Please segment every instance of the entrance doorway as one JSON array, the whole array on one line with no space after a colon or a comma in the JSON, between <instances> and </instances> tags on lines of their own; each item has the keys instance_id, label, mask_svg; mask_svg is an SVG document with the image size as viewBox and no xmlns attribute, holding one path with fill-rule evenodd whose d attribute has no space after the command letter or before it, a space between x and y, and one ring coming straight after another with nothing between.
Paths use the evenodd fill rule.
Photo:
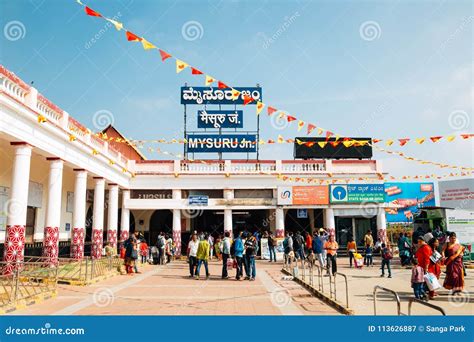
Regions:
<instances>
[{"instance_id":1,"label":"entrance doorway","mask_svg":"<svg viewBox=\"0 0 474 342\"><path fill-rule=\"evenodd\" d=\"M353 233L352 218L350 217L335 217L335 221L336 229L335 228L336 236L336 241L338 242L339 246L346 246L350 237L353 237Z\"/></svg>"},{"instance_id":2,"label":"entrance doorway","mask_svg":"<svg viewBox=\"0 0 474 342\"><path fill-rule=\"evenodd\" d=\"M295 233L300 232L303 236L305 232L311 233L311 227L309 215L309 210L311 209L306 209L306 215L302 215L300 210L300 215L298 215L298 209L289 209L285 216L285 231Z\"/></svg>"},{"instance_id":3,"label":"entrance doorway","mask_svg":"<svg viewBox=\"0 0 474 342\"><path fill-rule=\"evenodd\" d=\"M235 235L243 231L248 231L252 233L259 231L262 233L267 230L270 231L269 224L269 218L268 210L263 209L261 210L237 210L233 211L233 234Z\"/></svg>"},{"instance_id":4,"label":"entrance doorway","mask_svg":"<svg viewBox=\"0 0 474 342\"><path fill-rule=\"evenodd\" d=\"M155 245L157 241L158 236L160 232L165 232L163 233L172 235L173 214L171 210L155 210L150 219L150 223L148 233L145 238L150 245Z\"/></svg>"},{"instance_id":5,"label":"entrance doorway","mask_svg":"<svg viewBox=\"0 0 474 342\"><path fill-rule=\"evenodd\" d=\"M223 211L211 210L200 210L194 211L188 210L190 211L186 211L191 217L191 231L197 231L198 233L202 232L206 232L216 237L224 234L224 218Z\"/></svg>"},{"instance_id":6,"label":"entrance doorway","mask_svg":"<svg viewBox=\"0 0 474 342\"><path fill-rule=\"evenodd\" d=\"M32 243L34 238L34 230L36 219L36 208L34 207L28 206L27 209L27 214L25 232L25 242L28 243Z\"/></svg>"}]
</instances>

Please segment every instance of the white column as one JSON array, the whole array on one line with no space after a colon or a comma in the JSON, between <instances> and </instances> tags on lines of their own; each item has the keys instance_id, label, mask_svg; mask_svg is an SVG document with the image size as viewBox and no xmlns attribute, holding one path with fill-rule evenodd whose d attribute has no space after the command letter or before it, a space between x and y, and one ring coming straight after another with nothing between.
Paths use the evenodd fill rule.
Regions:
<instances>
[{"instance_id":1,"label":"white column","mask_svg":"<svg viewBox=\"0 0 474 342\"><path fill-rule=\"evenodd\" d=\"M109 184L109 191L108 214L108 221L107 240L115 249L117 245L118 214L118 197L119 189L117 184Z\"/></svg>"},{"instance_id":2,"label":"white column","mask_svg":"<svg viewBox=\"0 0 474 342\"><path fill-rule=\"evenodd\" d=\"M122 195L122 201L121 220L121 224L120 241L124 241L128 239L129 238L130 220L130 211L127 207L126 209L126 204L125 202L129 200L130 196L130 190L123 190Z\"/></svg>"},{"instance_id":3,"label":"white column","mask_svg":"<svg viewBox=\"0 0 474 342\"><path fill-rule=\"evenodd\" d=\"M176 255L181 255L181 210L179 209L173 209L173 233L172 231L173 238L174 243L175 241L176 247ZM181 189L174 189L173 188L172 193L173 200L181 200L182 196L181 195Z\"/></svg>"},{"instance_id":4,"label":"white column","mask_svg":"<svg viewBox=\"0 0 474 342\"><path fill-rule=\"evenodd\" d=\"M92 244L91 257L96 259L101 258L102 254L103 242L103 236L104 214L104 202L105 180L100 177L94 177L95 183L94 195L93 212L92 239Z\"/></svg>"},{"instance_id":5,"label":"white column","mask_svg":"<svg viewBox=\"0 0 474 342\"><path fill-rule=\"evenodd\" d=\"M44 231L43 246L43 255L49 259L48 264L55 267L58 263L58 258L59 230L61 214L62 176L63 178L63 161L58 158L47 158L50 162L50 168L48 184L48 198L46 208L46 219Z\"/></svg>"},{"instance_id":6,"label":"white column","mask_svg":"<svg viewBox=\"0 0 474 342\"><path fill-rule=\"evenodd\" d=\"M229 232L230 236L232 237L233 226L232 209L224 209L224 233L227 232Z\"/></svg>"},{"instance_id":7,"label":"white column","mask_svg":"<svg viewBox=\"0 0 474 342\"><path fill-rule=\"evenodd\" d=\"M379 208L377 215L376 222L377 220L377 238L379 242L385 243L387 242L387 238L386 231L387 225L385 212L383 208Z\"/></svg>"},{"instance_id":8,"label":"white column","mask_svg":"<svg viewBox=\"0 0 474 342\"><path fill-rule=\"evenodd\" d=\"M284 213L284 209L281 207L277 207L275 210L276 231L276 232L275 236L280 238L285 236L285 232Z\"/></svg>"},{"instance_id":9,"label":"white column","mask_svg":"<svg viewBox=\"0 0 474 342\"><path fill-rule=\"evenodd\" d=\"M325 227L329 234L335 236L335 223L334 212L332 208L326 208L328 209L324 209L324 219Z\"/></svg>"},{"instance_id":10,"label":"white column","mask_svg":"<svg viewBox=\"0 0 474 342\"><path fill-rule=\"evenodd\" d=\"M75 259L83 259L84 253L85 226L86 218L86 204L87 182L87 171L80 169L74 169L75 173L74 207L72 227L71 250L71 257Z\"/></svg>"},{"instance_id":11,"label":"white column","mask_svg":"<svg viewBox=\"0 0 474 342\"><path fill-rule=\"evenodd\" d=\"M15 266L12 263L18 260L22 262L24 255L25 229L26 223L27 207L30 167L31 155L32 147L26 143L20 142L18 143L11 143L15 149L15 155L13 163L12 186L11 184L10 195L6 208L7 214L7 223L5 239L3 260L7 263L5 266L4 274L11 274Z\"/></svg>"}]
</instances>

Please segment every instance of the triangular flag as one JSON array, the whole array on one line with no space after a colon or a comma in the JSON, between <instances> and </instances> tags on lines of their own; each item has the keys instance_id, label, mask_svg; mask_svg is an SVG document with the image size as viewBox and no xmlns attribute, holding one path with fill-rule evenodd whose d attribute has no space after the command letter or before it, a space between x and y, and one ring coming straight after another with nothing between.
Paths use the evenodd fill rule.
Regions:
<instances>
[{"instance_id":1,"label":"triangular flag","mask_svg":"<svg viewBox=\"0 0 474 342\"><path fill-rule=\"evenodd\" d=\"M262 138L261 140L260 138L259 143L261 145L265 144L265 142Z\"/></svg>"},{"instance_id":2,"label":"triangular flag","mask_svg":"<svg viewBox=\"0 0 474 342\"><path fill-rule=\"evenodd\" d=\"M416 138L415 141L419 144L423 144L425 142L425 138Z\"/></svg>"},{"instance_id":3,"label":"triangular flag","mask_svg":"<svg viewBox=\"0 0 474 342\"><path fill-rule=\"evenodd\" d=\"M220 81L218 81L218 88L221 89L229 88L226 84Z\"/></svg>"},{"instance_id":4,"label":"triangular flag","mask_svg":"<svg viewBox=\"0 0 474 342\"><path fill-rule=\"evenodd\" d=\"M314 141L308 141L310 142L306 142L305 145L309 147L311 147L316 144L315 143Z\"/></svg>"},{"instance_id":5,"label":"triangular flag","mask_svg":"<svg viewBox=\"0 0 474 342\"><path fill-rule=\"evenodd\" d=\"M265 104L260 101L258 101L256 107L256 114L259 115L265 106Z\"/></svg>"},{"instance_id":6,"label":"triangular flag","mask_svg":"<svg viewBox=\"0 0 474 342\"><path fill-rule=\"evenodd\" d=\"M93 10L87 6L85 6L85 13L90 16L101 17L103 16L99 13Z\"/></svg>"},{"instance_id":7,"label":"triangular flag","mask_svg":"<svg viewBox=\"0 0 474 342\"><path fill-rule=\"evenodd\" d=\"M247 95L244 95L244 100L243 104L244 106L252 102L253 100L253 98Z\"/></svg>"},{"instance_id":8,"label":"triangular flag","mask_svg":"<svg viewBox=\"0 0 474 342\"><path fill-rule=\"evenodd\" d=\"M231 97L233 101L237 100L239 97L241 93L239 93L241 92L233 88L232 89L232 94L231 96L233 97Z\"/></svg>"},{"instance_id":9,"label":"triangular flag","mask_svg":"<svg viewBox=\"0 0 474 342\"><path fill-rule=\"evenodd\" d=\"M449 136L447 136L446 139L448 142L452 142L455 138L455 136L453 135Z\"/></svg>"},{"instance_id":10,"label":"triangular flag","mask_svg":"<svg viewBox=\"0 0 474 342\"><path fill-rule=\"evenodd\" d=\"M386 142L387 147L388 146L391 146L392 145L394 141L392 139L388 139Z\"/></svg>"},{"instance_id":11,"label":"triangular flag","mask_svg":"<svg viewBox=\"0 0 474 342\"><path fill-rule=\"evenodd\" d=\"M337 147L340 143L340 141L333 141L329 142L333 147Z\"/></svg>"},{"instance_id":12,"label":"triangular flag","mask_svg":"<svg viewBox=\"0 0 474 342\"><path fill-rule=\"evenodd\" d=\"M318 128L318 135L321 135L323 133L323 129L322 128Z\"/></svg>"},{"instance_id":13,"label":"triangular flag","mask_svg":"<svg viewBox=\"0 0 474 342\"><path fill-rule=\"evenodd\" d=\"M183 61L177 59L176 62L176 73L180 73L182 71L187 67L189 66L188 64Z\"/></svg>"},{"instance_id":14,"label":"triangular flag","mask_svg":"<svg viewBox=\"0 0 474 342\"><path fill-rule=\"evenodd\" d=\"M143 39L129 31L126 31L126 36L128 41L140 41Z\"/></svg>"},{"instance_id":15,"label":"triangular flag","mask_svg":"<svg viewBox=\"0 0 474 342\"><path fill-rule=\"evenodd\" d=\"M273 144L276 142L274 140L270 139L266 142L269 144Z\"/></svg>"},{"instance_id":16,"label":"triangular flag","mask_svg":"<svg viewBox=\"0 0 474 342\"><path fill-rule=\"evenodd\" d=\"M398 139L399 141L400 146L403 146L407 144L410 139L408 138L404 138L402 139Z\"/></svg>"},{"instance_id":17,"label":"triangular flag","mask_svg":"<svg viewBox=\"0 0 474 342\"><path fill-rule=\"evenodd\" d=\"M298 126L297 130L299 131L304 127L305 123L304 121L300 120L298 122Z\"/></svg>"},{"instance_id":18,"label":"triangular flag","mask_svg":"<svg viewBox=\"0 0 474 342\"><path fill-rule=\"evenodd\" d=\"M300 145L304 144L304 142L296 138L296 142L299 146Z\"/></svg>"},{"instance_id":19,"label":"triangular flag","mask_svg":"<svg viewBox=\"0 0 474 342\"><path fill-rule=\"evenodd\" d=\"M113 24L118 31L119 31L123 29L123 24L119 22L112 19L106 18L104 18L108 21Z\"/></svg>"},{"instance_id":20,"label":"triangular flag","mask_svg":"<svg viewBox=\"0 0 474 342\"><path fill-rule=\"evenodd\" d=\"M147 39L142 38L142 42L141 40L144 49L147 50L154 49L158 48L156 46L146 40Z\"/></svg>"},{"instance_id":21,"label":"triangular flag","mask_svg":"<svg viewBox=\"0 0 474 342\"><path fill-rule=\"evenodd\" d=\"M376 144L381 141L383 140L381 139L374 139L371 141L375 144Z\"/></svg>"},{"instance_id":22,"label":"triangular flag","mask_svg":"<svg viewBox=\"0 0 474 342\"><path fill-rule=\"evenodd\" d=\"M441 136L434 136L430 137L430 140L434 143L438 142L438 141L444 137Z\"/></svg>"},{"instance_id":23,"label":"triangular flag","mask_svg":"<svg viewBox=\"0 0 474 342\"><path fill-rule=\"evenodd\" d=\"M464 139L468 139L474 136L474 134L461 134L460 136Z\"/></svg>"},{"instance_id":24,"label":"triangular flag","mask_svg":"<svg viewBox=\"0 0 474 342\"><path fill-rule=\"evenodd\" d=\"M319 143L318 141L318 145L322 148L324 148L326 146L327 142L320 141Z\"/></svg>"},{"instance_id":25,"label":"triangular flag","mask_svg":"<svg viewBox=\"0 0 474 342\"><path fill-rule=\"evenodd\" d=\"M288 115L287 116L287 121L290 122L294 121L297 119L295 117Z\"/></svg>"},{"instance_id":26,"label":"triangular flag","mask_svg":"<svg viewBox=\"0 0 474 342\"><path fill-rule=\"evenodd\" d=\"M191 73L194 75L199 75L203 74L201 71L193 67L191 67Z\"/></svg>"},{"instance_id":27,"label":"triangular flag","mask_svg":"<svg viewBox=\"0 0 474 342\"><path fill-rule=\"evenodd\" d=\"M205 81L205 85L208 86L214 82L215 82L215 79L212 77L208 75L206 75Z\"/></svg>"},{"instance_id":28,"label":"triangular flag","mask_svg":"<svg viewBox=\"0 0 474 342\"><path fill-rule=\"evenodd\" d=\"M284 138L280 135L278 135L278 143L284 143Z\"/></svg>"},{"instance_id":29,"label":"triangular flag","mask_svg":"<svg viewBox=\"0 0 474 342\"><path fill-rule=\"evenodd\" d=\"M161 57L162 61L164 61L169 58L172 57L172 56L163 50L159 49L159 50Z\"/></svg>"},{"instance_id":30,"label":"triangular flag","mask_svg":"<svg viewBox=\"0 0 474 342\"><path fill-rule=\"evenodd\" d=\"M326 131L326 141L330 140L328 139L334 134L332 132L328 131Z\"/></svg>"},{"instance_id":31,"label":"triangular flag","mask_svg":"<svg viewBox=\"0 0 474 342\"><path fill-rule=\"evenodd\" d=\"M347 148L353 145L355 141L353 140L345 140L347 141L343 141L343 145Z\"/></svg>"},{"instance_id":32,"label":"triangular flag","mask_svg":"<svg viewBox=\"0 0 474 342\"><path fill-rule=\"evenodd\" d=\"M273 107L269 106L268 107L267 109L267 113L270 117L275 111L276 113L277 109Z\"/></svg>"},{"instance_id":33,"label":"triangular flag","mask_svg":"<svg viewBox=\"0 0 474 342\"><path fill-rule=\"evenodd\" d=\"M307 127L307 135L311 134L312 132L316 127L315 125L309 123Z\"/></svg>"}]
</instances>

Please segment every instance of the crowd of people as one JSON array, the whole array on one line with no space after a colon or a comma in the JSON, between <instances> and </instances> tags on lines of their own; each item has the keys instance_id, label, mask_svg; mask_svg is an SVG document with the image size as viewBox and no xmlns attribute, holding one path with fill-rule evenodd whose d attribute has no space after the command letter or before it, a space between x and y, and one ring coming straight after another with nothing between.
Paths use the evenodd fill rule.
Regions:
<instances>
[{"instance_id":1,"label":"crowd of people","mask_svg":"<svg viewBox=\"0 0 474 342\"><path fill-rule=\"evenodd\" d=\"M411 284L415 297L421 299L433 299L437 296L436 292L441 286L438 281L440 278L442 265L446 267L446 274L442 287L449 289L453 294L463 291L466 271L463 262L464 247L459 243L455 233L444 233L439 229L424 231L420 227L412 235L400 233L396 245L402 267L412 267ZM229 231L214 238L211 234L204 232L199 233L195 231L191 236L186 249L187 260L189 265L189 277L200 279L201 269L204 265L205 278L210 279L209 260L215 258L222 262L221 279L231 279L231 270L235 270L235 280L256 280L256 266L255 259L259 251L261 237L267 238L268 244L269 262L276 262L277 238L270 232L264 232L262 236L258 231L253 234L247 231L239 232L232 238ZM321 268L326 270L326 276L337 274L337 253L340 248L335 236L322 227L313 234L287 231L282 244L285 265L288 265L297 260L304 260L313 265L317 262ZM124 261L125 269L127 274L139 273L138 263L166 264L175 258L176 245L171 237L163 232L159 234L155 245L150 247L140 233L136 232L121 244L120 254ZM373 233L369 229L363 238L363 255L358 252L357 242L349 235L346 248L350 267L374 267L374 254L380 256L380 277L392 277L393 248L387 240L374 242ZM114 253L113 249L109 243L104 249L108 257Z\"/></svg>"}]
</instances>

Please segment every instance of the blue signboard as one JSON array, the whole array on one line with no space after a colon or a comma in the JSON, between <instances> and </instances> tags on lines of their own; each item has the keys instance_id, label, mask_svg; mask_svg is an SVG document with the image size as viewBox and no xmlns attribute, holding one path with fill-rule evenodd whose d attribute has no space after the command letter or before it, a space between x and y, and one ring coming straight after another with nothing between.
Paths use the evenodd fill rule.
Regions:
<instances>
[{"instance_id":1,"label":"blue signboard","mask_svg":"<svg viewBox=\"0 0 474 342\"><path fill-rule=\"evenodd\" d=\"M356 203L369 202L384 203L384 184L379 184L336 184L330 186L330 203Z\"/></svg>"},{"instance_id":2,"label":"blue signboard","mask_svg":"<svg viewBox=\"0 0 474 342\"><path fill-rule=\"evenodd\" d=\"M198 128L243 128L243 110L198 110Z\"/></svg>"},{"instance_id":3,"label":"blue signboard","mask_svg":"<svg viewBox=\"0 0 474 342\"><path fill-rule=\"evenodd\" d=\"M247 153L256 152L257 146L256 134L241 135L237 134L224 134L220 135L216 134L191 134L187 136L187 149L189 153L210 152L242 152Z\"/></svg>"},{"instance_id":4,"label":"blue signboard","mask_svg":"<svg viewBox=\"0 0 474 342\"><path fill-rule=\"evenodd\" d=\"M385 183L385 201L387 205L386 214L387 222L392 223L408 223L413 221L413 216L419 212L420 208L430 206L435 206L434 184L430 182L423 183Z\"/></svg>"},{"instance_id":5,"label":"blue signboard","mask_svg":"<svg viewBox=\"0 0 474 342\"><path fill-rule=\"evenodd\" d=\"M188 198L188 204L190 205L207 206L208 204L208 196L202 195L190 195Z\"/></svg>"},{"instance_id":6,"label":"blue signboard","mask_svg":"<svg viewBox=\"0 0 474 342\"><path fill-rule=\"evenodd\" d=\"M308 214L307 209L297 209L297 218L308 218Z\"/></svg>"},{"instance_id":7,"label":"blue signboard","mask_svg":"<svg viewBox=\"0 0 474 342\"><path fill-rule=\"evenodd\" d=\"M255 105L258 101L262 101L262 87L240 87L232 88L240 92L240 94L234 101L232 98L232 89L230 88L220 89L216 87L181 87L181 104L199 105L204 104L226 104L243 105L245 95L253 99L254 100L247 105Z\"/></svg>"}]
</instances>

